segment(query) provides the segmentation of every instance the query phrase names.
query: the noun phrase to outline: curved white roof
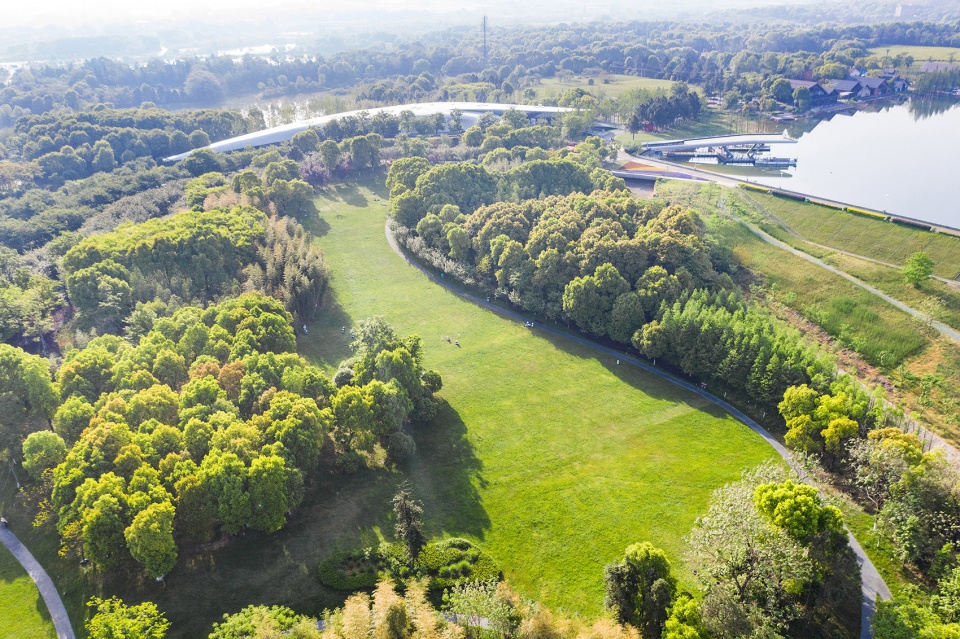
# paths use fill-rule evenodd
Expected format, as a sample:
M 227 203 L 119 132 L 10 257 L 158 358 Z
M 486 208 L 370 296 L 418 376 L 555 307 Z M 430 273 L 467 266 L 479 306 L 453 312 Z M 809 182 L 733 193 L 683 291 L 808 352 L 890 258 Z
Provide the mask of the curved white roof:
M 478 115 L 489 111 L 499 115 L 512 108 L 530 115 L 562 113 L 574 110 L 562 107 L 474 102 L 432 102 L 398 105 L 358 110 L 322 116 L 271 128 L 215 142 L 204 148 L 220 152 L 226 152 L 240 149 L 250 146 L 256 147 L 288 141 L 297 134 L 309 128 L 322 126 L 331 121 L 358 115 L 365 112 L 371 117 L 381 112 L 398 115 L 403 111 L 408 110 L 418 117 L 442 113 L 448 116 L 452 110 L 459 109 L 466 114 Z M 190 156 L 191 151 L 164 158 L 164 162 L 175 162 Z

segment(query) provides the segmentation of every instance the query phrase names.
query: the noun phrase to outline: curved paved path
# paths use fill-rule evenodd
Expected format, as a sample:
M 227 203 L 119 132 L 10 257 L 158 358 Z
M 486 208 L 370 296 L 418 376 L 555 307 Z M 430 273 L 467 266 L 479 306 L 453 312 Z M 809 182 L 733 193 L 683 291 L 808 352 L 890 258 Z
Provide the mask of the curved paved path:
M 746 425 L 764 439 L 797 473 L 804 482 L 810 481 L 803 470 L 785 447 L 765 429 L 737 408 L 697 386 L 653 366 L 635 357 L 556 328 L 537 323 L 536 329 L 562 338 L 623 361 L 694 393 L 718 406 Z M 878 597 L 883 600 L 889 600 L 892 595 L 882 577 L 852 533 L 849 532 L 850 545 L 856 556 L 861 569 L 862 585 L 861 626 L 860 639 L 873 639 L 871 624 Z M 443 278 L 438 277 L 408 256 L 399 246 L 390 230 L 390 219 L 386 224 L 385 233 L 390 246 L 407 264 L 416 268 L 434 282 L 460 297 L 510 319 L 527 322 L 529 318 L 459 289 Z
M 59 639 L 75 639 L 75 635 L 68 615 L 54 583 L 44 569 L 36 560 L 30 552 L 8 528 L 0 525 L 0 540 L 9 549 L 35 582 L 46 605 L 55 627 Z

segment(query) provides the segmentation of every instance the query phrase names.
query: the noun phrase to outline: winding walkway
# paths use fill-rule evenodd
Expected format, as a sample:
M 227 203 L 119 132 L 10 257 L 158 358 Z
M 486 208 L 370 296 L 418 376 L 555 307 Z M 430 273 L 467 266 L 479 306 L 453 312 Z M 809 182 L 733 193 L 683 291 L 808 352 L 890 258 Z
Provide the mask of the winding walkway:
M 769 432 L 737 408 L 699 387 L 649 364 L 635 357 L 556 328 L 537 323 L 536 329 L 575 343 L 637 367 L 697 395 L 718 406 L 743 423 L 765 440 L 797 473 L 804 482 L 811 482 L 788 450 Z M 892 595 L 882 577 L 852 533 L 849 536 L 850 545 L 861 568 L 862 594 L 860 639 L 873 639 L 871 624 L 878 596 L 881 600 L 889 600 Z M 390 222 L 388 218 L 385 229 L 386 237 L 392 249 L 409 265 L 417 269 L 432 281 L 460 297 L 509 319 L 527 322 L 528 317 L 463 291 L 410 258 L 399 246 L 390 230 Z
M 13 554 L 36 584 L 49 612 L 55 627 L 58 639 L 75 639 L 75 635 L 67 612 L 54 583 L 41 565 L 36 560 L 30 552 L 8 528 L 0 525 L 0 540 Z

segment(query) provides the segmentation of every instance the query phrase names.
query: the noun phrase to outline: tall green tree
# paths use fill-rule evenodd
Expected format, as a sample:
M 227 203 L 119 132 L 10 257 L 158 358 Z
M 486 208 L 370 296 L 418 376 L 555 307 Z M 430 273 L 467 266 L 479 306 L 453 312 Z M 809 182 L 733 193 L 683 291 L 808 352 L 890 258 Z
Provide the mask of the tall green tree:
M 85 624 L 90 639 L 164 639 L 171 624 L 151 601 L 132 606 L 125 605 L 117 596 L 106 600 L 94 597 L 86 604 L 96 611 Z
M 426 539 L 422 531 L 422 525 L 421 518 L 423 511 L 422 505 L 415 500 L 406 489 L 401 489 L 393 499 L 393 507 L 396 518 L 395 531 L 397 538 L 403 542 L 412 562 L 416 560 L 426 543 Z
M 175 509 L 171 503 L 165 502 L 152 504 L 136 515 L 132 523 L 123 533 L 132 556 L 143 565 L 148 575 L 156 579 L 162 578 L 176 565 L 177 549 L 173 536 L 173 524 Z
M 676 591 L 676 580 L 671 571 L 671 567 L 664 552 L 647 542 L 628 546 L 623 560 L 606 566 L 605 570 L 606 606 L 614 612 L 619 623 L 628 623 L 639 629 L 644 637 L 660 637 Z

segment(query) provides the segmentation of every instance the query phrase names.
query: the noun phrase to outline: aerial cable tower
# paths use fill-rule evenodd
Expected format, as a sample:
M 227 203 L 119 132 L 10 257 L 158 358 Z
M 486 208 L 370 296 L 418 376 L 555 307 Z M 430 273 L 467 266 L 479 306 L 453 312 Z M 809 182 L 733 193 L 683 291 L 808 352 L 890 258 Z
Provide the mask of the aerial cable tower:
M 483 60 L 485 64 L 487 60 L 487 17 L 488 16 L 484 15 L 482 20 L 483 42 Z

